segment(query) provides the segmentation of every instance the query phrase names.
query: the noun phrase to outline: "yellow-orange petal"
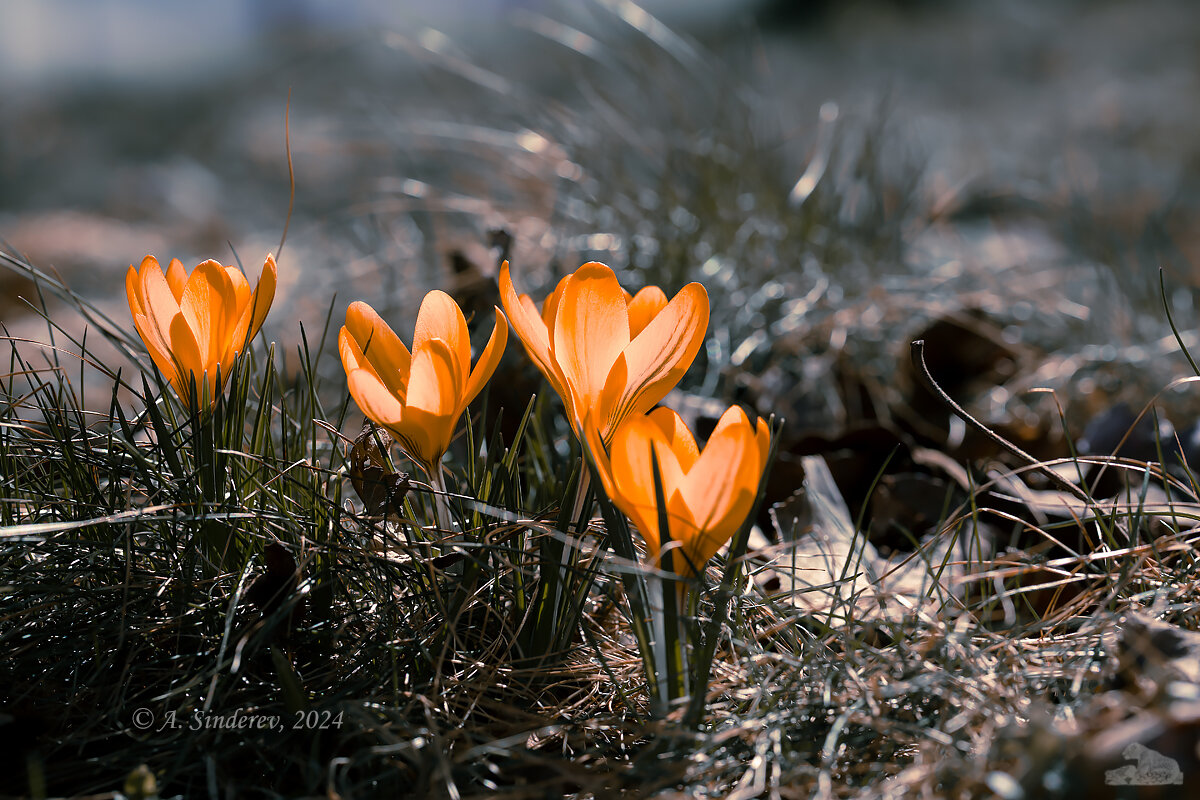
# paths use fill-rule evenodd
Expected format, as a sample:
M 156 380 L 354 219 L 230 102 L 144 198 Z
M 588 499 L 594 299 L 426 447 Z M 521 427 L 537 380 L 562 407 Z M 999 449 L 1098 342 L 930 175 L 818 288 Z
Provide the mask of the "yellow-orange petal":
M 201 363 L 210 369 L 224 357 L 228 335 L 226 315 L 231 313 L 234 297 L 233 288 L 223 267 L 214 260 L 208 260 L 198 265 L 191 273 L 184 288 L 180 305 L 180 309 L 193 333 L 199 348 Z
M 753 428 L 740 408 L 732 406 L 722 417 L 696 462 L 686 476 L 680 491 L 698 526 L 702 529 L 712 529 L 728 518 L 739 513 L 744 517 L 756 492 L 761 471 L 758 445 Z
M 598 429 L 592 422 L 592 412 L 587 410 L 581 425 L 581 442 L 595 467 L 606 495 L 615 502 L 617 490 L 612 471 L 612 466 L 608 453 L 600 436 Z
M 592 407 L 598 404 L 611 368 L 629 343 L 629 315 L 624 293 L 612 270 L 603 264 L 589 262 L 579 268 L 565 285 L 558 303 L 553 334 L 553 356 L 571 393 L 576 417 L 584 406 Z
M 135 326 L 155 364 L 166 379 L 173 384 L 176 382 L 177 368 L 167 344 L 162 338 L 161 334 L 147 316 L 141 313 L 135 313 L 133 317 Z
M 458 420 L 458 403 L 463 391 L 464 379 L 459 368 L 458 359 L 444 340 L 434 337 L 413 355 L 412 368 L 405 405 L 405 414 L 411 417 L 414 413 L 422 417 L 423 427 L 431 448 L 419 455 L 429 464 L 436 464 L 448 447 Z
M 755 498 L 755 493 L 742 489 L 738 489 L 727 513 L 721 518 L 707 521 L 707 524 L 696 523 L 685 546 L 685 551 L 688 556 L 688 566 L 700 570 L 728 542 L 744 523 Z
M 707 293 L 699 283 L 691 283 L 684 287 L 624 349 L 611 370 L 602 394 L 605 403 L 599 423 L 603 431 L 612 432 L 625 417 L 645 413 L 662 399 L 679 381 L 692 363 L 705 337 L 708 321 L 709 309 Z
M 457 303 L 446 293 L 440 290 L 434 290 L 427 293 L 419 308 L 414 332 L 412 350 L 414 354 L 435 338 L 443 340 L 458 363 L 458 372 L 464 376 L 470 373 L 470 339 L 465 319 Z
M 657 513 L 652 502 L 647 502 L 645 493 L 641 484 L 625 475 L 618 481 L 613 463 L 596 426 L 591 422 L 590 411 L 586 411 L 581 426 L 580 439 L 586 443 L 586 447 L 605 493 L 619 510 L 628 516 L 649 546 L 652 558 L 656 555 L 659 545 Z M 625 453 L 622 458 L 629 458 L 631 454 Z M 624 473 L 630 471 L 623 466 Z M 627 492 L 624 487 L 631 489 Z
M 667 497 L 667 513 L 670 537 L 674 541 L 679 542 L 681 546 L 673 551 L 672 569 L 680 575 L 691 575 L 703 567 L 709 557 L 701 558 L 698 548 L 704 537 L 704 532 L 699 529 L 692 513 L 679 491 Z
M 338 340 L 339 354 L 346 376 L 356 370 L 361 369 L 367 372 L 383 385 L 401 404 L 403 400 L 403 392 L 397 392 L 383 380 L 372 363 L 363 353 L 358 343 L 344 325 L 339 331 Z
M 428 341 L 421 351 L 413 355 L 412 367 L 405 404 L 406 408 L 418 408 L 439 416 L 450 416 L 456 411 L 459 398 L 462 394 L 463 378 L 457 358 L 445 341 L 435 337 Z
M 478 395 L 495 371 L 506 347 L 508 331 L 507 319 L 499 308 L 495 308 L 495 325 L 488 342 L 466 381 L 459 409 L 460 414 Z
M 573 276 L 569 274 L 559 280 L 551 294 L 544 301 L 541 316 L 543 321 L 547 328 L 549 341 L 553 342 L 553 331 L 559 302 L 565 288 Z
M 155 320 L 148 315 L 141 297 L 142 285 L 138 271 L 131 264 L 126 275 L 126 290 L 135 329 L 146 346 L 155 364 L 168 380 L 172 380 L 176 371 L 170 355 L 170 349 L 166 336 L 170 334 L 161 329 Z M 151 257 L 147 257 L 151 263 L 151 268 L 157 268 L 157 262 Z
M 156 259 L 148 255 L 143 261 L 139 273 L 140 291 L 138 295 L 144 313 L 166 342 L 170 341 L 170 329 L 173 319 L 179 313 L 180 308 L 168 284 Z
M 657 509 L 654 485 L 653 460 L 655 448 L 654 433 L 658 427 L 644 416 L 630 419 L 616 431 L 611 447 L 610 460 L 615 492 L 610 492 L 610 497 L 628 516 L 635 517 L 635 521 L 652 550 L 657 551 L 659 544 Z M 586 435 L 596 437 L 596 431 L 590 429 Z M 669 495 L 664 484 L 664 497 Z
M 274 255 L 269 253 L 265 258 L 263 267 L 255 288 L 252 293 L 249 303 L 249 307 L 252 312 L 252 320 L 247 341 L 254 338 L 260 329 L 273 302 L 277 285 L 277 267 Z
M 649 412 L 646 416 L 660 430 L 662 440 L 673 454 L 682 472 L 686 474 L 692 467 L 699 455 L 699 449 L 692 433 L 678 413 L 666 407 L 658 407 Z
M 238 305 L 240 313 L 230 338 L 233 352 L 237 355 L 256 336 L 272 304 L 277 284 L 277 269 L 273 254 L 268 254 L 254 290 L 249 293 L 244 305 L 239 300 Z M 234 286 L 235 295 L 239 290 L 235 281 Z
M 756 433 L 755 437 L 757 446 L 759 451 L 759 465 L 758 470 L 760 477 L 760 481 L 763 473 L 765 471 L 770 450 L 770 429 L 765 419 L 759 417 L 756 424 Z
M 204 390 L 205 366 L 202 360 L 200 350 L 193 332 L 183 313 L 177 313 L 170 322 L 170 353 L 178 366 L 176 390 L 184 401 L 190 404 L 192 400 L 190 389 L 191 381 L 195 382 L 196 399 L 201 403 L 205 403 Z
M 181 302 L 185 286 L 188 279 L 188 274 L 179 259 L 173 258 L 170 262 L 165 275 L 168 284 L 177 302 Z
M 386 322 L 365 302 L 355 301 L 347 308 L 345 329 L 357 346 L 360 352 L 378 378 L 403 402 L 406 395 L 412 360 L 409 350 Z
M 234 306 L 237 310 L 237 318 L 240 319 L 250 301 L 252 291 L 247 278 L 238 267 L 226 265 L 224 268 L 234 289 L 235 300 Z
M 339 331 L 338 338 L 339 355 L 346 375 L 356 369 L 369 369 L 374 373 L 373 369 L 355 340 L 346 327 L 342 326 Z
M 131 264 L 126 275 L 126 282 L 127 298 L 132 315 L 145 314 L 140 298 L 140 283 L 137 270 Z
M 506 260 L 501 267 L 499 281 L 502 305 L 509 321 L 530 357 L 542 373 L 549 379 L 558 372 L 551 357 L 548 328 L 528 295 L 518 295 L 511 279 L 509 265 Z
M 404 412 L 402 404 L 373 373 L 364 369 L 355 369 L 347 372 L 347 384 L 349 391 L 355 402 L 366 417 L 386 428 L 397 425 L 403 420 Z
M 636 338 L 655 316 L 667 306 L 668 299 L 664 291 L 659 287 L 650 285 L 645 287 L 629 300 L 630 331 L 631 339 Z

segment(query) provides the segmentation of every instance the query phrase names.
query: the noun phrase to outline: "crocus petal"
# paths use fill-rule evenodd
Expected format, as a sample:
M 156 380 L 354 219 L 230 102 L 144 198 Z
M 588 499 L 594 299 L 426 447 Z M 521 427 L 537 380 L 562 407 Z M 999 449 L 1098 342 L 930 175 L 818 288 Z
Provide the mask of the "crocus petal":
M 686 577 L 701 569 L 745 522 L 756 497 L 769 449 L 770 431 L 764 419 L 753 425 L 736 405 L 723 414 L 705 448 L 697 454 L 695 439 L 676 412 L 663 408 L 627 419 L 614 433 L 608 456 L 594 457 L 603 487 L 613 501 L 639 528 L 655 564 L 666 551 L 668 538 L 679 545 L 670 545 L 670 568 Z M 585 417 L 583 433 L 590 453 L 605 453 L 598 426 L 590 412 Z M 661 515 L 655 490 L 652 458 L 657 459 L 665 508 Z M 659 531 L 660 516 L 666 516 L 668 531 Z
M 654 436 L 657 426 L 645 417 L 636 417 L 629 420 L 617 431 L 613 441 L 610 456 L 615 494 L 610 492 L 610 497 L 635 523 L 653 554 L 658 552 L 660 539 L 654 481 L 652 454 L 660 448 L 655 447 Z M 598 435 L 597 430 L 587 429 L 584 434 L 592 439 Z M 669 496 L 664 486 L 664 496 Z M 662 460 L 660 456 L 660 473 Z
M 267 254 L 259 279 L 253 292 L 248 306 L 252 313 L 252 320 L 247 341 L 257 335 L 273 302 L 277 284 L 277 266 L 273 254 Z
M 403 418 L 403 407 L 400 402 L 374 374 L 364 369 L 355 369 L 347 371 L 347 384 L 351 395 L 364 415 L 376 423 L 386 428 L 390 428 L 399 424 Z
M 428 443 L 421 452 L 409 454 L 426 466 L 436 466 L 449 445 L 458 420 L 458 402 L 462 395 L 464 380 L 457 357 L 443 339 L 435 338 L 427 341 L 423 347 L 413 355 L 412 366 L 405 406 L 406 421 L 422 431 Z
M 459 414 L 475 399 L 494 372 L 498 365 L 507 343 L 508 327 L 507 319 L 499 308 L 495 308 L 495 325 L 489 340 L 466 382 L 459 408 Z
M 693 283 L 684 287 L 624 349 L 612 367 L 602 393 L 604 404 L 597 416 L 604 432 L 612 432 L 626 416 L 644 414 L 663 398 L 680 380 L 693 361 L 703 341 L 707 329 L 709 309 L 707 293 L 699 283 Z
M 509 321 L 534 363 L 545 376 L 553 382 L 557 371 L 551 355 L 548 328 L 528 295 L 518 295 L 511 280 L 509 265 L 507 261 L 502 264 L 499 279 L 502 305 Z
M 142 314 L 146 314 L 140 299 L 140 283 L 137 270 L 131 265 L 128 269 L 126 277 L 126 283 L 127 297 L 130 307 L 132 315 Z
M 542 318 L 547 328 L 549 340 L 553 342 L 553 331 L 559 302 L 563 292 L 573 275 L 566 275 L 560 280 L 551 294 L 543 301 Z
M 207 367 L 213 367 L 224 357 L 228 333 L 225 314 L 232 312 L 234 299 L 233 288 L 223 267 L 216 261 L 210 260 L 202 263 L 193 270 L 185 285 L 180 303 L 181 312 L 195 336 L 200 352 L 201 362 Z M 226 371 L 229 365 L 225 364 Z
M 743 486 L 734 490 L 732 496 L 724 507 L 724 513 L 719 517 L 697 519 L 696 532 L 687 547 L 693 563 L 698 566 L 704 565 L 727 543 L 744 523 L 752 508 L 757 495 L 757 490 Z
M 668 299 L 664 291 L 656 286 L 646 286 L 635 295 L 629 302 L 630 332 L 631 338 L 636 338 L 655 316 L 667 306 Z
M 462 394 L 463 378 L 457 357 L 444 340 L 436 338 L 428 341 L 422 349 L 414 355 L 405 405 L 406 409 L 413 408 L 424 410 L 434 414 L 448 416 L 456 410 L 458 401 Z
M 170 351 L 174 360 L 178 366 L 176 390 L 184 400 L 190 404 L 191 396 L 190 384 L 194 380 L 197 401 L 203 404 L 205 400 L 204 393 L 204 366 L 198 344 L 192 329 L 185 317 L 182 313 L 176 313 L 170 323 Z
M 180 307 L 171 290 L 156 260 L 149 256 L 143 260 L 139 274 L 141 288 L 139 295 L 143 311 L 159 332 L 164 341 L 169 341 L 171 324 L 174 318 L 180 311 Z
M 353 340 L 359 352 L 379 379 L 403 402 L 406 395 L 411 364 L 411 356 L 407 348 L 386 322 L 365 302 L 355 301 L 347 308 L 345 330 Z M 343 353 L 343 364 L 347 360 Z
M 182 300 L 184 289 L 188 278 L 188 274 L 179 259 L 172 259 L 169 264 L 165 277 L 175 299 L 178 303 Z
M 673 541 L 679 542 L 681 546 L 673 552 L 671 567 L 676 573 L 687 576 L 692 575 L 705 564 L 711 555 L 701 558 L 696 545 L 702 541 L 704 534 L 699 528 L 692 512 L 681 494 L 677 492 L 667 498 L 669 532 Z
M 576 271 L 565 285 L 558 303 L 553 334 L 553 355 L 571 392 L 576 415 L 583 405 L 591 405 L 599 400 L 612 367 L 629 343 L 629 316 L 624 293 L 612 270 L 603 264 L 589 262 Z
M 656 425 L 664 442 L 670 450 L 683 473 L 689 472 L 699 455 L 699 449 L 692 433 L 678 413 L 666 407 L 657 407 L 647 414 L 647 418 Z
M 414 333 L 412 350 L 414 354 L 425 347 L 430 340 L 437 338 L 443 340 L 458 363 L 458 373 L 464 376 L 470 373 L 470 339 L 465 319 L 457 303 L 446 292 L 434 290 L 426 294 L 419 309 Z
M 585 417 L 581 425 L 581 438 L 586 444 L 586 448 L 595 466 L 595 471 L 606 494 L 619 509 L 629 517 L 651 548 L 651 553 L 657 553 L 658 543 L 657 516 L 651 504 L 647 505 L 644 494 L 639 485 L 633 484 L 633 496 L 626 494 L 621 487 L 633 482 L 623 478 L 619 483 L 614 472 L 614 467 L 597 428 L 592 422 L 589 411 L 585 411 Z M 641 502 L 636 502 L 637 497 L 641 497 Z
M 758 470 L 760 479 L 766 468 L 770 450 L 770 430 L 766 420 L 760 417 L 757 421 L 756 426 L 756 442 L 759 452 L 759 463 Z
M 177 368 L 170 353 L 169 346 L 151 320 L 144 314 L 135 312 L 133 316 L 135 327 L 146 346 L 155 364 L 169 382 L 176 383 Z
M 587 410 L 582 425 L 582 434 L 581 439 L 586 451 L 591 458 L 606 495 L 616 501 L 618 493 L 613 475 L 611 462 L 597 428 L 592 422 L 590 410 Z
M 239 318 L 247 306 L 251 297 L 252 292 L 247 279 L 241 270 L 234 266 L 225 266 L 224 268 L 234 289 L 234 293 L 235 297 L 234 306 L 237 310 L 237 317 Z
M 705 530 L 722 529 L 724 520 L 736 517 L 740 523 L 748 512 L 754 498 L 761 474 L 759 448 L 755 432 L 741 409 L 733 405 L 722 417 L 701 454 L 687 475 L 680 489 L 683 499 L 700 528 Z M 717 549 L 725 542 L 716 543 Z

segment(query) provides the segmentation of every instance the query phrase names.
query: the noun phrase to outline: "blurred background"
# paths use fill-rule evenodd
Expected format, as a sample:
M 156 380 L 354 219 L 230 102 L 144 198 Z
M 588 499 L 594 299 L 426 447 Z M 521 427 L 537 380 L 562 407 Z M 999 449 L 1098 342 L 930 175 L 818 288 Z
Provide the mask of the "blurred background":
M 301 321 L 310 334 L 354 299 L 367 298 L 406 336 L 423 292 L 445 286 L 476 314 L 493 303 L 496 260 L 507 254 L 521 286 L 538 297 L 558 276 L 590 258 L 614 265 L 628 285 L 703 280 L 715 298 L 710 342 L 687 381 L 691 392 L 787 413 L 800 431 L 848 428 L 905 395 L 907 341 L 940 325 L 960 348 L 940 369 L 983 416 L 1019 425 L 1035 440 L 1058 424 L 1052 401 L 1025 391 L 1036 386 L 1071 389 L 1064 401 L 1085 420 L 1115 401 L 1139 404 L 1187 369 L 1165 321 L 1164 298 L 1190 337 L 1200 255 L 1200 12 L 1190 0 L 1012 0 L 791 0 L 406 0 L 215 0 L 202 4 L 122 0 L 5 0 L 0 15 L 0 239 L 125 320 L 122 274 L 148 252 L 161 258 L 242 260 L 253 277 L 266 252 L 277 249 L 290 202 L 284 114 L 290 91 L 295 204 L 267 335 L 293 353 Z M 20 299 L 30 287 L 6 272 L 0 278 L 0 318 L 13 334 L 45 337 L 44 326 Z M 336 382 L 339 365 L 331 358 L 322 369 Z

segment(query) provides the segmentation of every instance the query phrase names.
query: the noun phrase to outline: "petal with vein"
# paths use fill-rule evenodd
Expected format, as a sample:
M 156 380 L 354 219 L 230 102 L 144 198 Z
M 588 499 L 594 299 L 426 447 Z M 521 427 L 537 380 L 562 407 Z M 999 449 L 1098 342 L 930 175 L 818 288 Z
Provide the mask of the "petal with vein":
M 626 416 L 644 413 L 664 398 L 679 381 L 692 363 L 705 337 L 708 321 L 709 308 L 707 293 L 699 283 L 693 283 L 684 287 L 624 349 L 613 369 L 604 393 L 608 404 L 605 409 L 608 429 L 615 429 Z
M 437 338 L 444 341 L 457 361 L 460 374 L 466 376 L 470 371 L 470 339 L 465 319 L 457 303 L 446 292 L 434 290 L 426 294 L 419 309 L 413 339 L 412 350 L 414 354 L 425 347 L 430 340 Z
M 635 295 L 629 302 L 629 309 L 631 338 L 636 338 L 655 316 L 667 306 L 668 299 L 664 291 L 656 286 L 646 286 Z
M 402 402 L 405 397 L 408 385 L 412 359 L 408 349 L 385 321 L 367 304 L 361 301 L 354 301 L 347 310 L 345 328 L 376 374 Z
M 696 462 L 688 473 L 680 490 L 700 529 L 706 529 L 731 515 L 739 496 L 758 486 L 759 449 L 753 431 L 740 408 L 734 406 L 724 414 Z M 742 514 L 749 511 L 748 505 Z
M 170 349 L 172 356 L 178 367 L 177 376 L 180 382 L 176 387 L 183 399 L 190 404 L 190 381 L 195 380 L 198 401 L 203 403 L 204 366 L 199 348 L 193 331 L 182 312 L 175 314 L 170 323 Z
M 145 314 L 135 313 L 134 318 L 135 327 L 146 345 L 148 351 L 159 370 L 170 382 L 174 383 L 176 379 L 177 367 L 172 358 L 168 345 L 152 322 Z
M 132 314 L 136 316 L 138 314 L 146 314 L 140 299 L 140 284 L 137 270 L 131 265 L 128 270 L 126 276 L 126 282 L 127 298 Z
M 171 259 L 165 276 L 168 284 L 177 302 L 181 301 L 186 283 L 188 279 L 188 274 L 179 259 Z
M 459 414 L 477 397 L 483 387 L 492 376 L 498 365 L 507 343 L 508 325 L 507 319 L 499 308 L 495 308 L 495 325 L 488 342 L 467 379 L 459 409 Z
M 699 455 L 699 450 L 692 433 L 678 413 L 666 407 L 659 407 L 652 410 L 646 417 L 658 427 L 664 441 L 670 449 L 683 473 L 689 472 Z
M 509 267 L 507 261 L 502 265 L 499 280 L 502 305 L 510 323 L 536 366 L 549 380 L 556 370 L 552 363 L 548 330 L 531 299 L 526 295 L 518 295 L 511 280 Z
M 590 407 L 600 402 L 610 370 L 629 342 L 629 315 L 624 293 L 611 269 L 601 263 L 589 262 L 578 269 L 563 289 L 557 308 L 553 336 L 554 357 L 572 394 L 576 415 L 580 414 L 582 405 Z
M 199 348 L 201 362 L 206 365 L 213 364 L 221 355 L 215 346 L 224 326 L 223 314 L 224 308 L 218 283 L 222 278 L 227 282 L 223 267 L 216 261 L 210 260 L 202 263 L 193 270 L 184 288 L 180 304 L 180 309 L 194 335 Z
M 239 320 L 249 302 L 252 292 L 246 277 L 240 269 L 235 266 L 225 266 L 224 268 L 229 278 L 234 289 L 236 313 Z
M 553 341 L 553 332 L 558 305 L 561 299 L 562 294 L 572 277 L 569 273 L 560 280 L 553 291 L 544 301 L 541 315 L 543 321 L 547 328 L 549 341 Z
M 381 426 L 390 427 L 402 422 L 404 409 L 401 404 L 375 375 L 364 369 L 356 369 L 347 373 L 347 385 L 351 395 L 364 415 Z
M 170 342 L 170 329 L 173 319 L 179 313 L 180 308 L 156 260 L 148 256 L 142 263 L 139 275 L 141 286 L 140 298 L 144 312 L 159 332 L 164 342 Z
M 255 288 L 251 295 L 249 309 L 252 313 L 252 321 L 249 328 L 249 335 L 247 341 L 257 335 L 273 302 L 277 284 L 277 266 L 273 254 L 268 254 L 265 259 L 264 264 Z
M 448 447 L 458 420 L 458 401 L 462 395 L 464 379 L 459 369 L 457 359 L 446 342 L 439 338 L 429 339 L 423 348 L 414 354 L 404 413 L 411 415 L 415 412 L 423 418 L 423 428 L 430 443 L 431 451 L 420 454 L 435 464 Z

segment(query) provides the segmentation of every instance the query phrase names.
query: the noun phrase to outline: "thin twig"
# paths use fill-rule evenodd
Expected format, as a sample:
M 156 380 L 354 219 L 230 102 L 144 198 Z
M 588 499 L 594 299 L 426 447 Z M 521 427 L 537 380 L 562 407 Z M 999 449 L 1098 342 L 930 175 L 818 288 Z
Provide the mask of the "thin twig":
M 276 254 L 277 261 L 281 257 L 294 207 L 295 197 L 295 177 L 290 146 L 290 107 L 291 91 L 289 87 L 285 110 L 285 148 L 288 168 L 290 193 L 288 208 L 279 245 Z

